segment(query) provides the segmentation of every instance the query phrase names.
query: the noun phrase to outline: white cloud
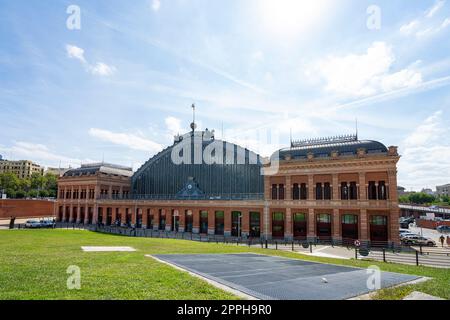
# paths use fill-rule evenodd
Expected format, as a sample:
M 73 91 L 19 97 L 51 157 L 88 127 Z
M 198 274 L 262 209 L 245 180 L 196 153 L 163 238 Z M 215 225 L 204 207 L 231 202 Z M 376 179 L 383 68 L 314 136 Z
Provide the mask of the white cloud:
M 135 150 L 144 151 L 154 153 L 158 152 L 162 149 L 161 145 L 144 137 L 133 134 L 127 133 L 118 133 L 102 129 L 94 128 L 89 129 L 89 135 L 104 141 L 123 146 Z
M 165 118 L 165 123 L 168 130 L 172 136 L 183 133 L 183 131 L 181 127 L 181 120 L 177 118 L 170 116 Z
M 448 183 L 449 176 L 446 173 L 450 172 L 450 163 L 448 160 L 450 157 L 450 142 L 442 137 L 446 137 L 450 135 L 450 128 L 443 122 L 442 115 L 442 111 L 436 111 L 415 128 L 404 140 L 400 152 L 402 156 L 399 166 L 399 184 L 409 188 L 419 190 L 424 187 L 434 187 L 440 184 Z
M 416 30 L 420 23 L 419 20 L 414 20 L 406 24 L 401 26 L 400 31 L 402 34 L 409 35 L 413 33 Z
M 88 72 L 94 75 L 103 76 L 111 76 L 116 72 L 116 68 L 114 66 L 110 66 L 105 63 L 101 62 L 96 62 L 98 63 L 92 64 L 88 63 L 84 56 L 84 49 L 73 45 L 68 44 L 66 47 L 67 56 L 72 59 L 76 59 L 80 61 Z
M 367 96 L 379 93 L 407 87 L 418 84 L 422 82 L 422 77 L 420 73 L 412 69 L 404 69 L 396 73 L 389 73 L 395 58 L 392 48 L 383 42 L 375 42 L 368 48 L 366 53 L 361 55 L 351 54 L 341 57 L 335 56 L 331 56 L 319 62 L 318 67 L 319 72 L 326 81 L 326 90 L 340 95 L 351 96 Z
M 409 87 L 413 87 L 418 85 L 418 84 L 422 83 L 422 77 L 421 73 L 413 70 L 408 69 L 404 69 L 400 71 L 386 76 L 381 80 L 381 84 L 383 91 L 387 92 L 395 90 L 399 88 Z
M 431 18 L 444 6 L 445 2 L 444 0 L 438 0 L 435 5 L 426 11 L 426 16 L 427 18 Z
M 432 19 L 435 15 L 444 5 L 446 1 L 439 0 L 430 8 L 423 13 L 423 15 L 412 21 L 408 23 L 401 26 L 400 32 L 405 35 L 414 35 L 418 38 L 424 38 L 436 34 L 445 28 L 450 24 L 450 20 L 448 17 L 441 25 L 436 25 L 434 19 Z M 424 25 L 422 29 L 418 29 L 420 25 Z
M 114 66 L 110 66 L 104 63 L 100 62 L 99 62 L 90 68 L 92 74 L 102 76 L 109 76 L 113 75 L 116 71 L 116 69 Z
M 443 29 L 450 25 L 450 18 L 446 18 L 441 25 L 441 29 Z
M 156 12 L 157 10 L 158 12 L 161 6 L 161 4 L 160 0 L 152 0 L 152 5 L 151 3 L 152 10 Z
M 90 159 L 79 159 L 71 158 L 51 151 L 46 145 L 27 142 L 19 141 L 10 147 L 6 147 L 0 146 L 0 152 L 6 155 L 12 155 L 13 159 L 22 160 L 31 160 L 41 165 L 45 166 L 49 166 L 58 167 L 61 163 L 61 167 L 78 166 L 82 163 L 96 162 Z
M 77 59 L 84 63 L 86 63 L 86 61 L 84 57 L 84 51 L 83 49 L 73 45 L 66 45 L 66 49 L 67 55 L 70 59 L 71 58 Z

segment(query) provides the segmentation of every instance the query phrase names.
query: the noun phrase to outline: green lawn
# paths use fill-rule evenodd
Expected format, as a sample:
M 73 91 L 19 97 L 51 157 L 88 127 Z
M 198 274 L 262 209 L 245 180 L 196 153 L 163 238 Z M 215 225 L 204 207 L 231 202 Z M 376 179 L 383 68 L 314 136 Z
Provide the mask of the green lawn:
M 179 253 L 222 253 L 251 252 L 283 256 L 321 262 L 364 267 L 377 264 L 382 270 L 433 277 L 433 279 L 424 283 L 383 290 L 376 297 L 382 299 L 398 299 L 415 290 L 450 299 L 450 270 L 366 261 L 342 260 L 338 259 L 311 257 L 295 253 L 218 244 L 166 239 L 132 238 L 75 230 L 2 230 L 0 234 L 0 299 L 177 299 L 237 299 L 233 295 L 218 289 L 201 280 L 144 256 L 146 254 Z M 83 252 L 80 247 L 89 245 L 122 246 L 133 246 L 137 252 L 90 253 Z M 66 286 L 68 275 L 66 271 L 69 265 L 79 266 L 81 270 L 81 290 L 68 290 Z

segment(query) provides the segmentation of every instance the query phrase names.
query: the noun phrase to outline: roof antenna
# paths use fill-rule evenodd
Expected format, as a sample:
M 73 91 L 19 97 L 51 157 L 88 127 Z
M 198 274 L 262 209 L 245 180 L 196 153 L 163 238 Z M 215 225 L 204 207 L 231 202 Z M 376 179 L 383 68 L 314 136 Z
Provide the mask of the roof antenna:
M 358 120 L 356 117 L 355 121 L 356 127 L 356 140 L 358 140 Z
M 193 114 L 193 121 L 190 126 L 192 130 L 192 132 L 194 132 L 197 126 L 196 127 L 195 120 L 195 104 L 192 104 Z

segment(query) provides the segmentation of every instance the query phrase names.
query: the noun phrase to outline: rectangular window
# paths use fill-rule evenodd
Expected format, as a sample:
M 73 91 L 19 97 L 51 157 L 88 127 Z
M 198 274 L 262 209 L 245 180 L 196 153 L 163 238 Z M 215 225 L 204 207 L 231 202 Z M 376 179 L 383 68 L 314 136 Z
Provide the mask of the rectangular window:
M 349 214 L 345 214 L 343 215 L 342 216 L 342 223 L 345 224 L 357 224 L 358 218 L 357 220 L 357 215 Z
M 318 214 L 317 217 L 317 222 L 322 223 L 331 223 L 331 215 L 329 214 Z
M 294 222 L 306 222 L 306 214 L 304 213 L 294 213 Z

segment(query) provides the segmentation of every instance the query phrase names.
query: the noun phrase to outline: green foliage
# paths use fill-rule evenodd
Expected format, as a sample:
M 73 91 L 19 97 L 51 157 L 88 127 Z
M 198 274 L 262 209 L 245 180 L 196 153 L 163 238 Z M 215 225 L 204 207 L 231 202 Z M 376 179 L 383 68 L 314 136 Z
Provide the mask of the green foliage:
M 25 196 L 28 194 L 23 190 L 19 190 L 15 193 L 15 197 L 18 199 L 22 199 L 26 197 Z
M 444 200 L 438 198 L 432 195 L 430 195 L 426 193 L 419 192 L 417 193 L 412 193 L 408 195 L 403 195 L 399 197 L 399 202 L 401 203 L 422 204 L 440 204 L 443 202 L 448 202 Z
M 403 195 L 399 197 L 399 202 L 402 203 L 408 203 L 410 202 L 409 197 L 408 195 Z
M 4 190 L 8 197 L 9 198 L 19 198 L 19 199 L 27 197 L 56 197 L 57 191 L 57 176 L 49 173 L 43 176 L 38 173 L 33 173 L 30 179 L 19 179 L 15 174 L 11 173 L 2 173 L 0 176 L 0 191 Z

